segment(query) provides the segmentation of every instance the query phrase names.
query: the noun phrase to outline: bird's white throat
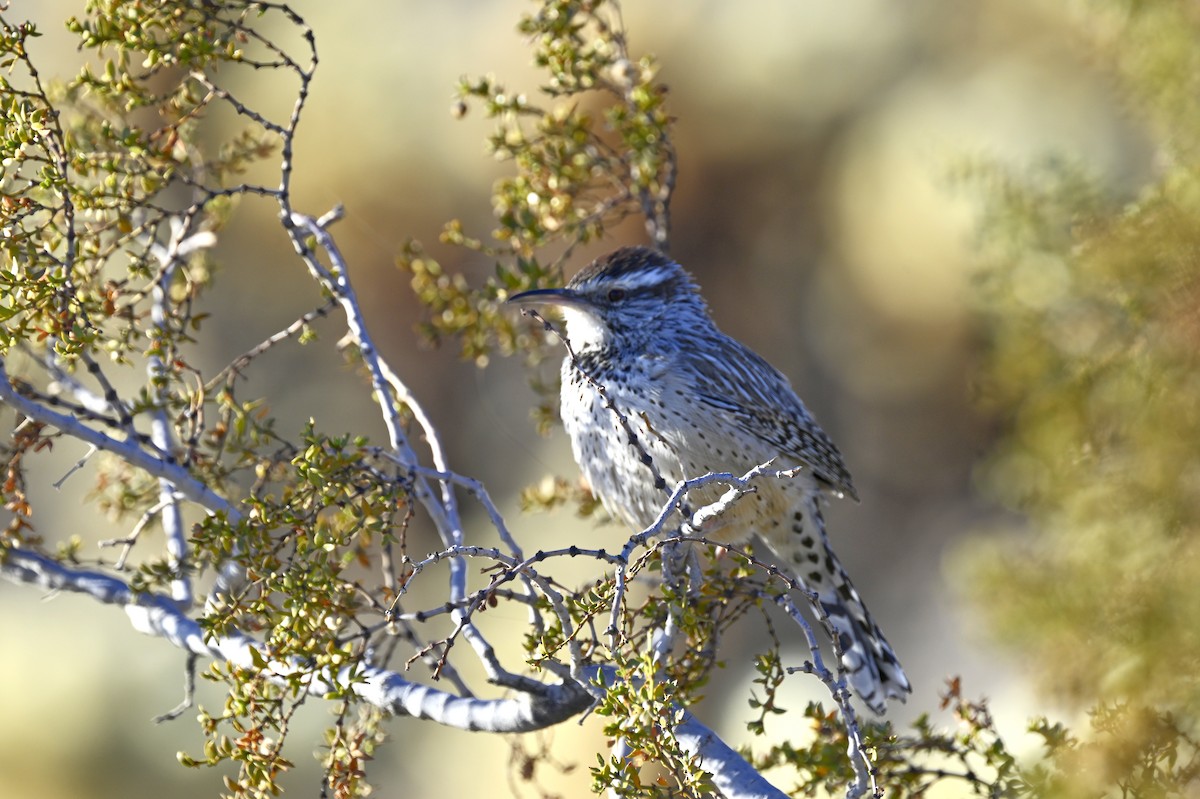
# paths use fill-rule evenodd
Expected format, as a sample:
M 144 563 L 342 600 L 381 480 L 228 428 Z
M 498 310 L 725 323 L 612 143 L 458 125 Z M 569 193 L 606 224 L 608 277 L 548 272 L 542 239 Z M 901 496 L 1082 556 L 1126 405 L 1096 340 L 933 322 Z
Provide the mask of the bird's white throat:
M 585 310 L 567 305 L 563 305 L 561 309 L 565 321 L 567 337 L 574 351 L 578 352 L 601 347 L 610 340 L 610 330 L 593 315 Z

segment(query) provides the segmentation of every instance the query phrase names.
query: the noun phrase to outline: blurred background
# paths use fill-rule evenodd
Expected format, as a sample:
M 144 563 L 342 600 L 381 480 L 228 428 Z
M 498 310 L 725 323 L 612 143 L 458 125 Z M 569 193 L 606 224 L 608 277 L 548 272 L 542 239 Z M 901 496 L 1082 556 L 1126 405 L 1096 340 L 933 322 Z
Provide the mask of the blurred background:
M 845 455 L 863 501 L 838 503 L 828 515 L 838 551 L 905 664 L 916 692 L 898 719 L 934 708 L 945 677 L 961 674 L 967 695 L 986 694 L 1015 747 L 1034 704 L 1026 668 L 993 649 L 948 568 L 957 544 L 994 526 L 1000 512 L 977 497 L 971 476 L 989 442 L 989 424 L 972 407 L 972 373 L 978 355 L 971 314 L 973 203 L 949 177 L 960 158 L 983 155 L 1022 164 L 1056 152 L 1081 160 L 1111 183 L 1133 187 L 1149 172 L 1150 149 L 1111 91 L 1105 69 L 1078 40 L 1082 5 L 1031 0 L 792 2 L 672 4 L 627 0 L 622 6 L 632 54 L 656 53 L 676 124 L 680 176 L 673 204 L 672 254 L 698 277 L 719 326 L 756 349 L 786 374 Z M 536 401 L 519 360 L 493 359 L 484 370 L 458 361 L 453 347 L 422 349 L 413 328 L 421 314 L 394 259 L 405 241 L 415 236 L 446 267 L 483 282 L 492 263 L 436 242 L 442 223 L 457 216 L 473 236 L 491 229 L 490 186 L 507 168 L 485 154 L 491 124 L 477 112 L 457 121 L 450 112 L 458 77 L 491 72 L 513 89 L 534 94 L 538 79 L 515 24 L 530 2 L 465 0 L 332 3 L 298 0 L 291 4 L 315 29 L 321 61 L 298 142 L 295 205 L 315 216 L 342 202 L 347 217 L 335 228 L 379 347 L 429 410 L 445 437 L 454 469 L 484 481 L 527 546 L 619 541 L 624 531 L 562 514 L 519 517 L 514 494 L 547 474 L 576 475 L 562 431 L 539 439 L 528 412 Z M 182 655 L 134 632 L 120 614 L 89 602 L 0 583 L 0 795 L 15 797 L 212 796 L 218 779 L 179 768 L 173 755 L 200 746 L 192 714 L 160 727 L 149 720 L 174 706 L 182 694 Z M 221 237 L 208 336 L 195 364 L 213 371 L 320 301 L 266 202 L 245 201 Z M 380 796 L 507 795 L 508 741 L 395 718 L 388 725 L 392 740 L 368 770 Z M 311 415 L 324 430 L 382 434 L 365 390 L 334 350 L 337 323 L 325 322 L 319 346 L 286 345 L 258 363 L 252 390 L 270 398 L 282 431 L 293 435 Z M 11 0 L 8 19 L 32 18 L 44 30 L 33 59 L 45 76 L 76 73 L 80 57 L 61 20 L 84 9 L 69 0 Z M 734 743 L 746 740 L 749 647 L 731 640 L 726 665 L 699 714 Z M 567 796 L 585 795 L 595 752 L 607 753 L 597 719 L 539 737 L 572 772 L 546 780 Z M 314 707 L 293 736 L 293 792 L 314 795 L 318 764 L 308 759 L 327 711 Z M 36 520 L 43 536 L 94 535 L 89 511 L 58 501 L 61 514 Z M 235 90 L 244 102 L 286 109 L 293 86 L 249 82 Z M 629 225 L 626 236 L 580 252 L 571 271 L 618 244 L 643 242 L 641 229 Z M 817 694 L 793 679 L 784 705 L 797 709 Z M 211 709 L 221 695 L 206 686 L 200 696 Z

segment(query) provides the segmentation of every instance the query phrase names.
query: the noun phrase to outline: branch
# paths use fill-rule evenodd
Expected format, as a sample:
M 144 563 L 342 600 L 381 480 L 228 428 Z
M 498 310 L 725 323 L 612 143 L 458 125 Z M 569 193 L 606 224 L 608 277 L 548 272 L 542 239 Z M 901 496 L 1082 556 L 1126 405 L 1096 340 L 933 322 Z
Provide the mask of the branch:
M 674 730 L 675 737 L 684 751 L 699 758 L 701 767 L 712 775 L 713 783 L 726 799 L 784 799 L 788 796 L 769 782 L 746 760 L 708 728 L 697 720 L 693 714 L 685 710 Z
M 0 359 L 0 401 L 12 407 L 33 420 L 56 428 L 69 436 L 113 454 L 130 464 L 175 485 L 177 493 L 212 512 L 224 512 L 231 523 L 236 523 L 242 516 L 235 506 L 196 478 L 162 451 L 148 452 L 129 440 L 122 441 L 89 427 L 72 417 L 52 410 L 24 396 L 17 391 L 8 375 L 3 359 Z
M 439 499 L 420 468 L 420 462 L 402 428 L 399 404 L 406 400 L 424 430 L 436 468 L 444 473 L 449 471 L 437 431 L 404 384 L 379 353 L 370 335 L 349 275 L 348 266 L 328 228 L 343 213 L 339 206 L 318 219 L 294 211 L 284 218 L 284 222 L 294 247 L 315 280 L 333 295 L 344 312 L 349 331 L 369 372 L 372 386 L 387 432 L 392 455 L 400 465 L 413 473 L 417 496 L 433 520 L 445 545 L 450 548 L 461 545 L 465 537 L 453 482 L 440 479 Z M 492 646 L 463 611 L 456 609 L 452 614 L 459 629 L 494 678 L 510 680 L 514 677 L 500 669 Z M 467 595 L 467 577 L 465 563 L 456 558 L 450 561 L 449 601 L 456 604 Z M 312 238 L 329 259 L 332 268 L 326 269 L 305 239 L 305 234 Z M 514 540 L 504 535 L 502 525 L 497 528 L 518 553 Z M 553 602 L 553 591 L 547 587 L 546 592 Z M 579 661 L 573 650 L 573 665 Z M 565 617 L 565 609 L 555 608 Z
M 170 341 L 169 287 L 182 258 L 192 251 L 213 246 L 217 240 L 212 233 L 205 231 L 189 236 L 188 221 L 179 217 L 171 217 L 171 236 L 167 247 L 152 242 L 150 250 L 159 261 L 162 271 L 154 284 L 152 293 L 151 320 L 162 341 Z M 169 562 L 175 575 L 172 581 L 172 598 L 186 606 L 193 602 L 192 586 L 186 567 L 189 551 L 187 536 L 174 485 L 169 479 L 160 477 L 160 521 L 165 535 Z M 161 452 L 172 452 L 175 443 L 166 411 L 169 398 L 166 388 L 171 366 L 163 355 L 153 352 L 148 359 L 148 370 L 155 403 L 151 416 L 151 441 Z
M 592 696 L 579 684 L 568 680 L 554 684 L 539 684 L 538 690 L 522 692 L 512 698 L 489 700 L 460 697 L 428 686 L 409 681 L 396 672 L 367 665 L 344 668 L 332 679 L 308 673 L 303 677 L 308 692 L 321 697 L 350 690 L 363 701 L 388 712 L 428 720 L 459 729 L 500 733 L 528 732 L 556 725 L 586 710 L 593 702 Z M 0 574 L 11 582 L 36 585 L 48 590 L 81 593 L 103 603 L 122 606 L 137 631 L 164 639 L 186 652 L 224 661 L 244 670 L 262 674 L 278 684 L 290 685 L 294 674 L 306 672 L 305 664 L 270 659 L 262 668 L 264 644 L 244 634 L 210 635 L 166 596 L 134 592 L 125 581 L 102 573 L 63 566 L 52 559 L 29 550 L 14 548 L 0 551 Z
M 403 431 L 397 407 L 394 402 L 381 366 L 381 359 L 366 326 L 356 294 L 349 279 L 347 265 L 326 226 L 341 217 L 340 207 L 319 219 L 294 212 L 284 221 L 294 247 L 316 281 L 334 295 L 346 316 L 346 323 L 368 370 L 392 449 L 408 466 L 416 466 L 419 462 Z M 311 235 L 330 260 L 333 269 L 325 269 L 303 237 Z

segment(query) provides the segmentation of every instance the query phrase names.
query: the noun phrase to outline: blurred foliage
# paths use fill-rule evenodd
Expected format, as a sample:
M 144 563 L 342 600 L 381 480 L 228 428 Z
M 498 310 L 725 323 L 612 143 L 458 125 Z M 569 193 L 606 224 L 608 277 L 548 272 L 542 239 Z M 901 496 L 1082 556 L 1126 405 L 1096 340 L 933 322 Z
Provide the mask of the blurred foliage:
M 871 722 L 864 726 L 864 738 L 870 742 L 877 786 L 886 797 L 922 797 L 948 790 L 959 796 L 1008 797 L 1015 799 L 1080 799 L 1111 796 L 1155 798 L 1193 796 L 1200 773 L 1200 745 L 1175 716 L 1125 704 L 1098 704 L 1090 713 L 1090 737 L 1081 740 L 1061 724 L 1053 724 L 1042 718 L 1033 719 L 1028 730 L 1040 742 L 1041 754 L 1016 759 L 999 733 L 987 702 L 964 698 L 959 678 L 949 679 L 940 708 L 952 711 L 957 725 L 948 728 L 934 722 L 930 714 L 921 714 L 906 732 L 897 731 L 891 723 Z M 789 742 L 752 761 L 759 769 L 790 767 L 797 776 L 795 795 L 838 795 L 847 792 L 854 778 L 844 763 L 848 742 L 845 727 L 818 703 L 810 703 L 803 713 L 812 728 L 807 746 L 798 747 Z
M 985 488 L 1027 517 L 1033 532 L 978 540 L 968 570 L 982 605 L 1004 638 L 1026 655 L 1032 674 L 1057 697 L 1085 706 L 1101 700 L 1129 700 L 1186 709 L 1191 720 L 1200 722 L 1200 603 L 1190 601 L 1200 580 L 1200 383 L 1200 106 L 1200 12 L 1193 2 L 1102 3 L 1084 32 L 1096 32 L 1095 47 L 1116 66 L 1131 111 L 1149 123 L 1159 170 L 1133 199 L 1114 198 L 1079 166 L 1056 161 L 1025 171 L 977 165 L 969 171 L 986 198 L 985 257 L 978 293 L 987 339 L 987 363 L 978 385 L 980 400 L 1003 422 L 1005 432 L 980 477 Z
M 1118 703 L 1099 705 L 1089 712 L 1091 736 L 1087 741 L 1076 738 L 1060 724 L 1052 724 L 1043 719 L 1035 720 L 1030 730 L 1042 738 L 1047 763 L 1027 769 L 1022 777 L 1030 796 L 1072 799 L 1100 796 L 1156 797 L 1193 796 L 1200 776 L 1200 746 L 1190 731 L 1192 720 L 1182 722 L 1171 714 Z
M 560 477 L 545 476 L 539 483 L 523 488 L 519 495 L 520 509 L 524 512 L 547 511 L 566 505 L 573 506 L 580 517 L 596 516 L 601 519 L 607 517 L 603 507 L 584 480 L 580 479 L 570 482 Z
M 1026 671 L 1057 701 L 1092 709 L 1095 739 L 1085 743 L 1041 729 L 1062 774 L 1038 781 L 1043 796 L 1168 796 L 1197 790 L 1194 737 L 1200 729 L 1200 518 L 1200 235 L 1200 6 L 1183 0 L 1093 3 L 1080 25 L 1100 61 L 1112 65 L 1131 114 L 1144 123 L 1154 148 L 1155 174 L 1133 197 L 1117 196 L 1079 165 L 1058 159 L 1027 169 L 973 163 L 964 175 L 984 196 L 984 258 L 978 294 L 987 358 L 976 387 L 980 401 L 1002 424 L 998 446 L 979 474 L 982 487 L 1026 518 L 1028 529 L 976 538 L 957 560 L 963 578 L 1001 639 L 1027 664 Z

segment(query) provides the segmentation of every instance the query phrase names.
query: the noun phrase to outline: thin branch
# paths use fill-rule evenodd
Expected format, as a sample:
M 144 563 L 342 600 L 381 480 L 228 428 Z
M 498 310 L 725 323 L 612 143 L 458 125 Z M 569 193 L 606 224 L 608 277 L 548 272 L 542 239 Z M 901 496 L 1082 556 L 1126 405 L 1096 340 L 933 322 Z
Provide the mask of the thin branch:
M 175 498 L 165 499 L 160 497 L 160 501 L 145 511 L 127 536 L 117 539 L 106 539 L 98 541 L 98 546 L 102 547 L 123 546 L 124 548 L 113 566 L 118 571 L 123 570 L 134 545 L 147 525 L 161 512 L 167 503 L 173 502 Z
M 230 380 L 237 376 L 256 358 L 278 344 L 296 335 L 309 326 L 312 322 L 329 314 L 336 305 L 335 300 L 330 300 L 317 308 L 302 315 L 285 328 L 275 333 L 237 357 L 205 384 L 205 390 L 210 391 L 223 381 Z
M 86 465 L 87 461 L 93 456 L 98 449 L 93 445 L 89 445 L 86 453 L 71 466 L 66 473 L 51 485 L 57 490 L 60 490 L 67 480 Z
M 847 794 L 848 798 L 880 795 L 876 782 L 874 769 L 866 754 L 856 713 L 844 677 L 834 675 L 824 664 L 818 641 L 811 627 L 804 618 L 789 595 L 785 593 L 772 598 L 802 628 L 813 660 L 798 670 L 815 675 L 825 685 L 837 707 L 847 731 L 847 755 L 855 776 L 854 782 L 848 787 Z M 812 592 L 805 591 L 825 626 L 831 626 L 821 604 Z M 832 635 L 836 651 L 838 638 Z M 788 673 L 793 673 L 798 669 L 790 668 Z M 840 652 L 836 652 L 840 665 Z M 839 664 L 839 673 L 843 670 Z
M 381 359 L 368 330 L 355 292 L 348 276 L 348 268 L 335 241 L 327 230 L 329 216 L 319 219 L 293 212 L 286 223 L 295 249 L 316 281 L 331 292 L 345 313 L 347 325 L 370 375 L 372 387 L 376 394 L 376 401 L 380 408 L 392 451 L 409 467 L 415 467 L 419 462 L 402 429 L 399 413 L 381 364 Z M 330 260 L 333 269 L 326 269 L 303 238 L 311 235 Z M 336 219 L 341 213 L 335 213 L 331 219 Z
M 198 655 L 189 651 L 186 655 L 185 668 L 184 698 L 178 706 L 171 710 L 154 718 L 154 723 L 162 723 L 177 718 L 193 706 L 195 697 L 195 680 Z
M 701 530 L 709 522 L 724 513 L 732 503 L 745 494 L 753 492 L 751 480 L 763 475 L 792 476 L 795 470 L 768 471 L 769 463 L 756 467 L 740 477 L 729 473 L 711 473 L 681 482 L 671 492 L 653 523 L 628 539 L 619 556 L 615 579 L 615 587 L 608 633 L 611 639 L 610 646 L 615 650 L 618 644 L 615 637 L 618 633 L 618 623 L 627 585 L 627 568 L 634 551 L 647 543 L 650 539 L 663 534 L 667 522 L 677 510 L 683 513 L 686 506 L 685 498 L 691 490 L 716 482 L 729 484 L 731 488 L 715 501 L 691 514 L 686 529 Z
M 241 520 L 241 514 L 234 505 L 194 477 L 167 454 L 160 452 L 149 452 L 129 441 L 121 441 L 85 425 L 70 416 L 55 412 L 24 396 L 16 390 L 7 372 L 4 362 L 0 359 L 0 401 L 11 406 L 32 420 L 57 428 L 65 434 L 110 453 L 153 476 L 166 479 L 174 483 L 178 492 L 193 502 L 213 512 L 224 512 L 232 524 Z
M 154 284 L 152 294 L 151 321 L 162 342 L 173 341 L 169 326 L 171 319 L 168 309 L 170 285 L 181 259 L 191 252 L 215 244 L 215 237 L 208 231 L 189 236 L 187 220 L 173 216 L 169 244 L 164 247 L 153 242 L 150 250 L 158 259 L 163 271 Z M 173 598 L 185 608 L 193 602 L 192 584 L 187 574 L 187 561 L 190 550 L 174 485 L 169 479 L 159 477 L 160 510 L 159 518 L 165 535 L 169 564 L 172 571 L 171 589 Z M 154 444 L 161 452 L 172 452 L 176 446 L 165 408 L 169 400 L 167 388 L 171 370 L 161 354 L 155 351 L 149 355 L 147 367 L 150 383 L 155 395 L 155 407 L 150 415 L 151 435 Z

